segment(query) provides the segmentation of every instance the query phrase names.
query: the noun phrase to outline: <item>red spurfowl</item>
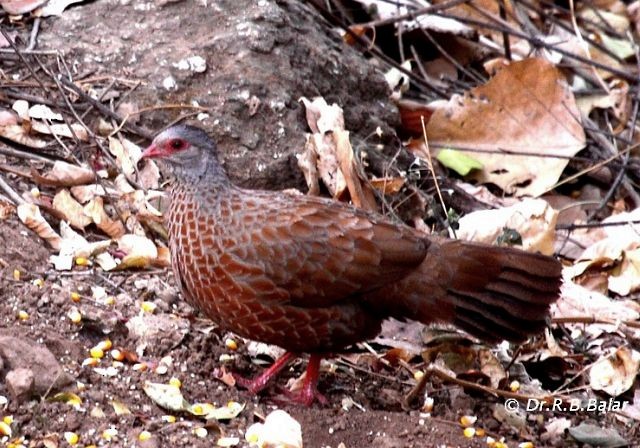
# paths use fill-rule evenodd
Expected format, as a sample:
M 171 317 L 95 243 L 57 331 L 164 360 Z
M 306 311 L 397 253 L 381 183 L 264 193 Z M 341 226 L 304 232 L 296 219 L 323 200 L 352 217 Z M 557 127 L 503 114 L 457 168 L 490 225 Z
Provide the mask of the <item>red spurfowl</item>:
M 489 343 L 502 340 L 521 341 L 545 328 L 549 305 L 558 298 L 561 279 L 561 264 L 551 257 L 516 250 L 430 236 L 380 215 L 324 198 L 239 188 L 231 183 L 218 160 L 216 145 L 202 129 L 180 124 L 163 131 L 144 152 L 143 157 L 161 159 L 174 177 L 167 216 L 173 269 L 185 299 L 222 327 L 244 337 L 280 346 L 287 350 L 286 354 L 256 379 L 244 385 L 256 394 L 299 352 L 311 353 L 305 384 L 297 400 L 307 404 L 321 397 L 316 388 L 321 357 L 377 335 L 384 319 L 391 317 L 429 323 L 437 321 L 450 323 Z

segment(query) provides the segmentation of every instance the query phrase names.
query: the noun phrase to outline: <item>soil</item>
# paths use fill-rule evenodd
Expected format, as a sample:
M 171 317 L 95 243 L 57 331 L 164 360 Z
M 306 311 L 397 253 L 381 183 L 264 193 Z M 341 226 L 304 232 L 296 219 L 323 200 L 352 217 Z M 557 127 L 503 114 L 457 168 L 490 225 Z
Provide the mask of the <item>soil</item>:
M 431 416 L 401 407 L 414 379 L 400 367 L 375 371 L 366 362 L 355 370 L 330 361 L 319 384 L 330 404 L 308 408 L 273 403 L 280 393 L 275 386 L 258 398 L 216 380 L 213 373 L 222 366 L 248 376 L 260 372 L 248 352 L 248 342 L 238 339 L 237 351 L 225 346 L 226 335 L 180 300 L 169 270 L 108 273 L 82 267 L 66 273 L 54 270 L 48 260 L 51 252 L 13 216 L 0 222 L 0 336 L 11 336 L 49 349 L 72 381 L 60 389 L 76 393 L 83 399 L 78 408 L 51 399 L 59 390 L 50 389 L 36 397 L 14 399 L 6 381 L 0 383 L 0 395 L 10 398 L 3 415 L 13 414 L 14 436 L 23 436 L 34 446 L 59 446 L 44 441 L 63 441 L 61 434 L 68 430 L 80 434 L 80 445 L 160 447 L 214 446 L 219 435 L 240 437 L 240 446 L 247 446 L 242 433 L 276 407 L 287 410 L 302 426 L 305 447 L 458 447 L 486 447 L 484 438 L 466 439 L 458 422 L 461 415 L 478 415 L 477 425 L 496 438 L 505 437 L 512 447 L 525 440 L 536 440 L 544 428 L 543 421 L 530 421 L 526 430 L 518 431 L 494 418 L 491 411 L 499 398 L 469 395 L 460 388 L 433 380 L 428 389 L 436 404 Z M 196 105 L 210 109 L 200 123 L 216 138 L 227 169 L 238 183 L 255 188 L 304 188 L 304 180 L 294 158 L 302 149 L 307 128 L 299 97 L 322 96 L 341 105 L 356 149 L 375 145 L 392 154 L 398 147 L 393 129 L 399 116 L 388 98 L 387 86 L 379 70 L 342 42 L 312 8 L 294 1 L 153 1 L 106 0 L 75 5 L 60 16 L 43 20 L 37 48 L 62 51 L 75 79 L 118 78 L 141 82 L 126 100 L 146 110 L 134 119 L 139 124 L 158 130 L 180 115 L 204 113 L 184 106 Z M 142 390 L 145 381 L 166 383 L 172 376 L 181 379 L 183 395 L 191 402 L 208 402 L 220 406 L 231 400 L 247 404 L 236 418 L 207 425 L 209 436 L 200 439 L 193 430 L 206 422 L 183 412 L 172 425 L 162 419 L 168 412 L 153 403 Z M 91 348 L 108 338 L 115 348 L 131 354 L 145 347 L 136 361 L 125 361 L 112 377 L 83 364 Z M 206 60 L 206 71 L 177 68 L 181 60 L 198 55 Z M 304 362 L 298 362 L 278 381 L 280 386 L 304 372 Z M 95 297 L 94 287 L 101 287 L 116 300 L 109 305 Z M 146 339 L 135 336 L 138 324 L 159 329 Z M 141 301 L 150 301 L 157 306 L 153 315 L 141 314 Z M 165 357 L 171 357 L 167 372 L 161 375 L 153 368 Z M 11 178 L 12 186 L 19 192 L 29 191 L 31 185 Z M 102 432 L 114 426 L 119 434 L 110 442 L 105 442 Z M 74 324 L 68 316 L 76 308 L 84 315 L 81 324 Z M 112 403 L 120 402 L 131 411 L 119 416 Z M 144 430 L 151 431 L 151 439 L 140 443 L 137 435 Z M 141 372 L 133 366 L 143 361 L 152 367 Z M 221 354 L 233 357 L 228 365 L 220 361 Z M 70 299 L 72 291 L 80 293 L 79 303 Z M 30 27 L 19 32 L 26 42 Z M 352 399 L 358 406 L 346 406 L 344 399 Z M 10 368 L 0 365 L 3 377 Z M 29 318 L 17 318 L 22 310 Z M 99 367 L 111 365 L 105 358 Z M 562 437 L 561 446 L 571 445 Z M 380 126 L 382 138 L 374 133 Z

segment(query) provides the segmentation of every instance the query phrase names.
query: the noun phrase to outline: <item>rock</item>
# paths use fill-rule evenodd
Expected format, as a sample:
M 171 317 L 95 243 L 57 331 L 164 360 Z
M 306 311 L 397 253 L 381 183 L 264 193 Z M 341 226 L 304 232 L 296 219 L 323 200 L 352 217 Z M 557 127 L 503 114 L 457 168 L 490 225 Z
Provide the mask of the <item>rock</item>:
M 6 370 L 19 372 L 13 374 L 11 379 L 16 386 L 21 383 L 17 377 L 21 371 L 30 370 L 33 377 L 33 385 L 29 387 L 31 391 L 30 395 L 43 396 L 52 391 L 58 390 L 72 382 L 73 378 L 65 372 L 53 354 L 43 345 L 23 337 L 1 336 L 0 341 L 0 357 L 3 361 Z
M 8 390 L 13 399 L 18 402 L 21 402 L 33 395 L 33 389 L 35 382 L 34 374 L 32 370 L 24 368 L 18 368 L 8 372 L 5 378 L 5 382 Z
M 189 330 L 190 326 L 188 321 L 174 315 L 166 314 L 150 315 L 152 314 L 143 314 L 130 319 L 126 324 L 130 338 L 136 341 L 136 352 L 141 355 L 148 349 L 148 354 L 153 355 L 159 355 L 164 353 L 180 343 Z

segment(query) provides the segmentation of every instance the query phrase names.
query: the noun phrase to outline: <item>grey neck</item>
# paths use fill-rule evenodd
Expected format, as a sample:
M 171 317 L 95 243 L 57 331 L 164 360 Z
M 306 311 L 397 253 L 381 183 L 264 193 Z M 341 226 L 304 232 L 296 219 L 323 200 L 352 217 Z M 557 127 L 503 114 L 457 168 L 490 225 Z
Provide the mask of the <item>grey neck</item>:
M 175 181 L 185 186 L 207 190 L 217 190 L 229 188 L 231 184 L 229 179 L 221 164 L 214 155 L 209 157 L 187 160 L 182 163 L 175 163 L 169 166 Z

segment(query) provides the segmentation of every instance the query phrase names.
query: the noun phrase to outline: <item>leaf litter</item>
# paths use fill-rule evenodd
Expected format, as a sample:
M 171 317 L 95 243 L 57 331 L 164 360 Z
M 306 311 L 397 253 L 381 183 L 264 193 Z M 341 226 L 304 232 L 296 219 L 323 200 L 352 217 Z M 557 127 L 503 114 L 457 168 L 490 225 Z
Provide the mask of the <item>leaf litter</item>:
M 633 346 L 638 337 L 640 309 L 637 302 L 640 277 L 637 200 L 627 186 L 637 182 L 637 106 L 633 42 L 625 36 L 637 19 L 638 6 L 603 1 L 593 8 L 577 6 L 576 16 L 588 41 L 573 28 L 570 15 L 557 14 L 564 27 L 552 25 L 539 50 L 526 38 L 513 32 L 522 26 L 513 4 L 506 2 L 506 21 L 496 21 L 502 2 L 484 1 L 447 8 L 448 17 L 430 15 L 394 21 L 402 11 L 394 8 L 361 27 L 376 30 L 376 20 L 391 20 L 400 38 L 415 39 L 412 30 L 436 31 L 457 40 L 438 60 L 414 60 L 388 69 L 388 82 L 401 111 L 402 130 L 411 135 L 401 144 L 417 161 L 429 151 L 441 164 L 438 179 L 448 176 L 461 185 L 473 181 L 471 197 L 481 198 L 455 224 L 459 237 L 494 244 L 509 244 L 550 254 L 560 250 L 569 238 L 583 243 L 581 254 L 566 258 L 562 299 L 554 306 L 552 331 L 519 347 L 483 347 L 466 336 L 447 330 L 435 335 L 426 330 L 398 333 L 398 326 L 389 325 L 371 350 L 352 358 L 374 374 L 384 375 L 413 386 L 428 378 L 431 390 L 419 397 L 420 408 L 430 413 L 434 402 L 448 406 L 468 402 L 472 393 L 527 399 L 591 400 L 599 392 L 620 400 L 631 395 L 629 410 L 637 408 L 637 387 L 633 388 L 640 364 L 640 356 Z M 131 276 L 169 264 L 161 223 L 162 198 L 159 169 L 150 161 L 138 170 L 140 148 L 126 132 L 90 133 L 66 109 L 21 100 L 10 102 L 3 97 L 0 136 L 29 148 L 42 149 L 76 139 L 83 143 L 98 139 L 98 157 L 61 149 L 53 165 L 30 167 L 27 185 L 42 187 L 40 198 L 29 197 L 23 183 L 13 183 L 25 202 L 3 208 L 10 217 L 14 207 L 20 220 L 58 252 L 50 258 L 55 271 L 72 273 L 128 271 Z M 410 188 L 424 174 L 389 158 L 388 173 L 371 173 L 368 152 L 352 141 L 340 107 L 321 98 L 303 99 L 310 133 L 298 159 L 311 193 L 320 194 L 325 188 L 332 197 L 377 211 L 379 202 L 408 197 Z M 490 446 L 502 446 L 500 433 L 516 427 L 519 438 L 564 444 L 567 431 L 578 442 L 617 447 L 628 442 L 614 427 L 614 421 L 630 424 L 638 419 L 638 412 L 606 414 L 607 429 L 587 422 L 593 414 L 578 413 L 563 417 L 552 411 L 538 413 L 539 425 L 531 425 L 522 414 L 506 415 L 499 400 L 493 407 L 493 419 L 500 424 L 498 433 L 483 434 L 487 416 L 467 418 L 465 437 L 486 439 Z M 188 404 L 178 386 L 147 381 L 143 387 L 153 403 L 174 412 L 232 420 L 243 411 L 244 405 Z M 585 117 L 596 120 L 609 139 L 622 138 L 626 147 L 613 145 L 619 156 L 610 160 L 610 170 L 620 169 L 619 160 L 632 167 L 619 182 L 610 175 L 606 185 L 595 174 L 598 162 L 605 159 L 602 146 L 586 130 Z M 246 440 L 259 446 L 301 446 L 301 426 L 285 418 L 278 424 L 293 427 L 291 441 L 273 440 L 265 432 L 273 412 L 258 426 L 247 429 Z M 552 190 L 584 213 L 561 229 L 552 201 L 544 200 Z M 458 80 L 441 77 L 437 83 L 449 93 L 435 100 L 416 87 L 425 73 L 455 74 Z M 53 395 L 63 404 L 82 405 L 83 387 Z M 93 370 L 109 377 L 125 368 L 117 364 L 99 368 L 102 358 L 92 358 Z M 0 3 L 11 14 L 26 14 L 46 2 L 36 2 L 21 9 L 11 2 Z M 451 65 L 457 57 L 464 67 L 483 66 L 483 81 Z M 599 210 L 593 207 L 594 200 L 578 200 L 595 181 Z M 34 12 L 34 17 L 61 14 L 70 1 L 52 8 Z M 423 205 L 423 217 L 433 230 L 439 225 L 432 210 Z M 108 284 L 109 291 L 92 300 L 108 303 L 119 285 Z M 523 2 L 517 2 L 531 18 L 546 20 Z M 503 33 L 478 25 L 473 20 L 500 24 Z M 234 446 L 236 438 L 220 437 L 221 446 Z M 500 54 L 503 44 L 511 49 L 513 60 Z M 577 172 L 582 173 L 567 185 L 557 185 Z M 103 324 L 102 331 L 113 332 L 118 324 Z M 128 415 L 125 404 L 118 404 L 117 415 Z M 73 309 L 85 322 L 83 305 Z M 426 126 L 427 142 L 422 141 L 422 118 Z M 513 33 L 509 44 L 504 44 L 504 33 Z M 580 230 L 572 225 L 596 224 Z M 361 33 L 364 40 L 377 34 Z M 341 371 L 333 364 L 328 372 Z M 534 373 L 536 366 L 547 372 Z

